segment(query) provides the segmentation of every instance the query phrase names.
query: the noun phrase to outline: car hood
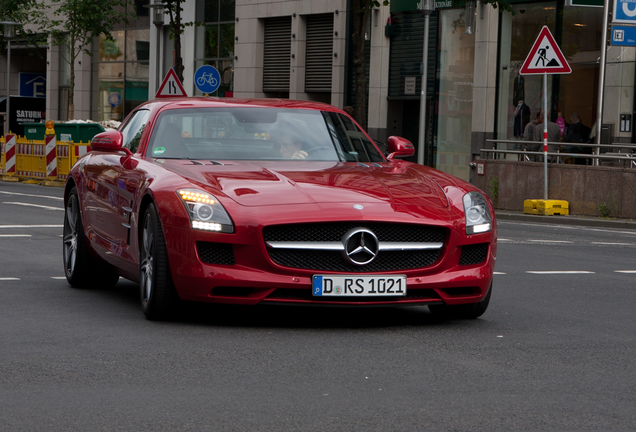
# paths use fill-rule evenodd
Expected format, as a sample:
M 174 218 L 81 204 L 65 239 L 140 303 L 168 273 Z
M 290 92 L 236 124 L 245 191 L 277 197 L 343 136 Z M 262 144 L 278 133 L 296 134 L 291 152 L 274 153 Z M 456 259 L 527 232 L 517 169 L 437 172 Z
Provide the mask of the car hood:
M 235 162 L 219 165 L 204 161 L 172 160 L 162 160 L 162 165 L 167 169 L 185 178 L 191 182 L 210 186 L 220 191 L 240 205 L 249 206 L 259 206 L 284 204 L 337 203 L 380 203 L 421 205 L 443 208 L 448 206 L 447 198 L 439 185 L 412 165 L 400 163 L 364 164 L 329 162 L 288 161 L 276 162 L 264 162 L 257 165 L 251 162 Z

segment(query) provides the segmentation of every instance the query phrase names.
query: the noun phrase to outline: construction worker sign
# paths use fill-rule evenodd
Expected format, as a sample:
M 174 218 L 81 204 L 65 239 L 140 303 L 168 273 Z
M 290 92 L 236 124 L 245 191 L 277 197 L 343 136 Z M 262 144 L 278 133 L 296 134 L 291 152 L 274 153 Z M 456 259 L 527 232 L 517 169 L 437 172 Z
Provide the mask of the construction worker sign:
M 544 26 L 538 36 L 523 65 L 520 70 L 520 75 L 545 74 L 567 74 L 571 73 L 571 69 L 568 63 L 553 37 L 547 26 Z

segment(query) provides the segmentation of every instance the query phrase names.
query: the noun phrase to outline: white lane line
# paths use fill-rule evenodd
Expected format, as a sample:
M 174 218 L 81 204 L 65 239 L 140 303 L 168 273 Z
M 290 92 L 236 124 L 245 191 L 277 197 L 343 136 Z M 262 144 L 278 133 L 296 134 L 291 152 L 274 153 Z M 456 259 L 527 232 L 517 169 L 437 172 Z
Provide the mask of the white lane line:
M 32 237 L 32 235 L 22 234 L 0 234 L 0 238 L 13 237 Z
M 527 240 L 528 242 L 547 243 L 565 243 L 570 244 L 574 242 L 570 241 L 549 240 Z
M 499 272 L 493 272 L 494 275 L 504 275 L 507 273 Z
M 626 243 L 612 242 L 591 242 L 591 244 L 602 245 L 622 245 L 631 246 L 634 244 L 630 243 Z
M 14 229 L 21 228 L 19 229 L 38 228 L 63 228 L 63 225 L 0 225 L 0 229 Z
M 11 192 L 4 191 L 0 191 L 0 194 L 12 195 L 23 196 L 52 199 L 57 200 L 63 200 L 63 198 L 61 197 L 57 197 L 41 195 L 28 194 Z
M 19 278 L 0 278 L 0 281 L 18 281 L 21 279 Z
M 549 225 L 553 229 L 561 229 L 583 231 L 588 231 L 603 232 L 617 234 L 627 234 L 636 235 L 636 230 L 628 231 L 618 231 L 618 229 L 609 229 L 593 228 L 581 226 L 555 225 Z M 548 224 L 534 223 L 522 223 L 507 221 L 502 221 L 498 220 L 497 223 L 507 225 L 516 225 L 538 227 L 545 226 Z
M 64 208 L 53 207 L 49 206 L 39 205 L 27 203 L 13 202 L 3 202 L 3 204 L 18 205 L 32 207 L 43 208 L 49 210 L 55 210 L 64 211 Z
M 615 270 L 614 272 L 618 273 L 631 274 L 636 274 L 636 270 Z
M 595 274 L 595 272 L 589 271 L 526 271 L 526 273 L 533 274 L 544 274 L 548 275 L 555 274 Z
M 67 278 L 65 277 L 51 277 L 51 279 L 60 280 L 64 280 Z
M 511 239 L 507 239 L 499 238 L 496 240 L 505 242 L 509 241 L 513 241 Z

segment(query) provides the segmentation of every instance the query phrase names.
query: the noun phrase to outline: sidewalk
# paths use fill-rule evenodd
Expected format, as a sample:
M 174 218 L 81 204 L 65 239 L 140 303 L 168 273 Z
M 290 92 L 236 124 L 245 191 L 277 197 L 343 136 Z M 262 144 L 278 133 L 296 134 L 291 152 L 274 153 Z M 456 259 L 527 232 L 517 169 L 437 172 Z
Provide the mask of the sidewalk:
M 632 219 L 607 219 L 598 217 L 580 216 L 558 216 L 560 215 L 549 216 L 531 215 L 520 212 L 504 210 L 500 210 L 495 212 L 498 220 L 508 220 L 532 223 L 549 223 L 553 224 L 598 227 L 620 229 L 629 229 L 636 230 L 636 220 Z

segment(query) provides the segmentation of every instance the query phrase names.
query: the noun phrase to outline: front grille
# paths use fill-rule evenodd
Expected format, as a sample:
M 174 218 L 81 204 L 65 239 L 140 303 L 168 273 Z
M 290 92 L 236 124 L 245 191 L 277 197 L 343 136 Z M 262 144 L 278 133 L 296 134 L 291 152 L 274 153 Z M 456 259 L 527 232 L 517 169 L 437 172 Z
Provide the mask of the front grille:
M 196 242 L 199 257 L 202 262 L 208 264 L 233 265 L 235 264 L 235 260 L 232 245 L 224 243 L 204 242 Z
M 346 232 L 357 227 L 367 228 L 374 233 L 380 242 L 444 242 L 446 233 L 445 228 L 422 225 L 404 224 L 370 223 L 362 222 L 323 223 L 282 225 L 265 227 L 263 231 L 264 241 L 293 241 L 297 242 L 340 241 Z
M 431 250 L 399 251 L 381 251 L 371 263 L 359 266 L 348 263 L 343 257 L 340 251 L 278 249 L 268 248 L 268 252 L 272 260 L 279 265 L 293 268 L 323 271 L 333 271 L 350 273 L 399 271 L 426 267 L 435 263 L 441 255 L 441 249 Z M 396 224 L 357 222 L 300 224 L 272 226 L 264 228 L 263 235 L 265 242 L 271 241 L 286 242 L 340 242 L 345 233 L 353 228 L 362 227 L 371 230 L 376 236 L 379 242 L 444 242 L 446 235 L 446 228 L 407 224 Z
M 467 245 L 462 247 L 462 251 L 459 262 L 459 265 L 473 265 L 480 264 L 486 260 L 489 244 L 487 243 L 481 243 L 483 244 Z

